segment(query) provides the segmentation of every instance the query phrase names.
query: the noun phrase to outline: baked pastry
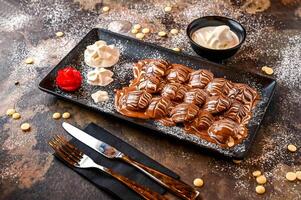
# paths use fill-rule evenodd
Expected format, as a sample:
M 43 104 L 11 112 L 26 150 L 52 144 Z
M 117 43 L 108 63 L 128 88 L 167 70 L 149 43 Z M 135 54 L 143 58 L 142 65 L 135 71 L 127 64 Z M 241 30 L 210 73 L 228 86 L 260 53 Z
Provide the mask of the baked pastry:
M 191 73 L 190 74 L 189 83 L 187 84 L 191 87 L 197 88 L 201 88 L 202 89 L 206 87 L 209 82 L 213 80 L 213 75 L 210 71 L 206 70 L 198 70 Z
M 169 107 L 171 106 L 171 102 L 168 98 L 164 97 L 156 97 L 152 99 L 150 104 L 145 113 L 149 118 L 153 118 L 158 119 L 166 117 L 168 113 Z
M 166 75 L 166 72 L 169 67 L 169 63 L 167 61 L 160 59 L 144 59 L 146 60 L 141 60 L 136 63 L 133 68 L 135 78 L 142 75 L 152 76 L 156 76 L 161 77 Z
M 208 111 L 213 114 L 215 114 L 226 110 L 230 107 L 231 103 L 230 99 L 228 97 L 221 95 L 217 96 L 212 96 L 208 98 L 203 108 L 204 108 L 204 110 Z
M 225 112 L 224 116 L 233 120 L 238 123 L 243 123 L 243 124 L 247 121 L 248 121 L 250 117 L 249 110 L 248 106 L 241 103 L 237 101 L 234 101 L 231 105 L 229 109 Z
M 237 144 L 247 136 L 247 129 L 245 126 L 249 121 L 252 114 L 252 110 L 255 106 L 259 96 L 256 90 L 244 84 L 234 83 L 224 78 L 215 78 L 210 71 L 202 69 L 198 70 L 194 70 L 180 64 L 171 64 L 161 59 L 146 59 L 139 61 L 134 66 L 134 77 L 129 86 L 116 91 L 115 98 L 115 106 L 118 112 L 126 116 L 145 119 L 152 119 L 157 120 L 165 126 L 169 126 L 184 125 L 184 130 L 188 133 L 203 139 L 211 143 L 217 144 L 223 147 L 231 147 Z
M 165 85 L 161 92 L 161 95 L 168 98 L 172 100 L 179 101 L 183 99 L 185 94 L 186 94 L 187 90 L 188 89 L 184 86 L 178 83 L 169 83 Z
M 209 127 L 208 132 L 209 136 L 213 139 L 218 143 L 229 146 L 230 147 L 234 146 L 234 143 L 246 137 L 247 133 L 247 131 L 246 127 L 237 123 L 232 120 L 228 119 L 223 119 L 216 121 Z
M 167 71 L 167 75 L 166 78 L 169 82 L 182 83 L 186 82 L 189 78 L 189 74 L 191 71 L 192 70 L 183 65 L 179 64 L 172 64 L 170 69 Z
M 171 119 L 176 123 L 191 121 L 197 114 L 199 110 L 198 106 L 197 106 L 193 104 L 186 103 L 182 103 L 174 107 L 171 111 L 170 116 L 171 114 Z
M 214 78 L 206 87 L 206 91 L 208 91 L 210 95 L 219 95 L 221 94 L 228 95 L 231 89 L 233 88 L 234 84 L 230 81 L 223 78 Z
M 258 93 L 252 88 L 244 84 L 236 84 L 235 86 L 238 90 L 237 95 L 236 93 L 235 99 L 239 101 L 248 106 L 250 112 L 251 108 L 252 110 L 253 105 L 256 101 L 257 98 L 258 100 Z
M 204 110 L 200 110 L 202 111 L 199 111 L 198 116 L 189 124 L 185 124 L 185 129 L 189 131 L 190 130 L 192 129 L 196 131 L 204 131 L 208 129 L 214 121 L 215 120 L 213 116 L 210 112 Z
M 206 99 L 208 95 L 208 93 L 201 89 L 197 88 L 193 88 L 189 90 L 187 90 L 189 91 L 185 93 L 184 97 L 184 101 L 185 103 L 189 103 L 194 104 L 199 106 L 203 105 L 206 101 Z
M 137 111 L 146 109 L 150 102 L 152 98 L 152 95 L 149 93 L 143 90 L 138 90 L 136 91 L 132 91 L 126 94 L 122 99 L 122 104 L 125 105 L 126 109 L 134 111 Z
M 140 80 L 140 82 L 138 86 L 138 89 L 141 90 L 145 90 L 150 93 L 154 93 L 159 92 L 162 80 L 160 77 L 156 76 L 149 76 L 151 77 L 146 77 Z

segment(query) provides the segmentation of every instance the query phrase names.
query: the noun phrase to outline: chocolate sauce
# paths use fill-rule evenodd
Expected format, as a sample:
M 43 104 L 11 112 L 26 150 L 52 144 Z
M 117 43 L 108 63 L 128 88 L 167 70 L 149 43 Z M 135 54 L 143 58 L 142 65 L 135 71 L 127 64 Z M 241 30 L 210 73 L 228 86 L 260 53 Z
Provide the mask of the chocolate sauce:
M 115 96 L 115 106 L 117 111 L 125 116 L 137 118 L 157 120 L 165 126 L 174 126 L 178 124 L 183 124 L 185 131 L 189 134 L 193 134 L 205 140 L 219 145 L 223 147 L 232 147 L 240 142 L 247 136 L 248 132 L 246 127 L 252 115 L 252 111 L 260 97 L 256 90 L 245 84 L 235 83 L 223 78 L 215 78 L 211 72 L 203 69 L 197 70 L 192 69 L 180 64 L 169 64 L 167 61 L 159 59 L 145 59 L 138 62 L 133 67 L 134 78 L 129 86 L 116 91 Z

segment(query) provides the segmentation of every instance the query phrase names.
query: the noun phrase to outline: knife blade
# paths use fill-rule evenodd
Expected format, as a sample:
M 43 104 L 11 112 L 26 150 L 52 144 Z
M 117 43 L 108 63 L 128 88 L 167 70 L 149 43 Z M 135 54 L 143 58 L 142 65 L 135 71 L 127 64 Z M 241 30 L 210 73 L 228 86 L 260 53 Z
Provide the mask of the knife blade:
M 115 148 L 108 144 L 95 138 L 78 128 L 66 122 L 63 122 L 62 125 L 65 130 L 71 135 L 88 146 L 106 157 L 111 158 L 117 158 L 123 156 L 123 153 L 119 151 Z
M 85 132 L 74 126 L 66 122 L 63 122 L 62 125 L 65 130 L 71 135 L 91 148 L 108 158 L 114 159 L 115 158 L 120 159 L 131 165 L 135 167 L 154 180 L 160 184 L 165 187 L 178 196 L 184 199 L 189 200 L 194 200 L 199 194 L 199 192 L 189 185 L 181 181 L 182 180 L 175 179 L 165 174 L 143 164 L 135 160 L 108 144 L 93 137 Z

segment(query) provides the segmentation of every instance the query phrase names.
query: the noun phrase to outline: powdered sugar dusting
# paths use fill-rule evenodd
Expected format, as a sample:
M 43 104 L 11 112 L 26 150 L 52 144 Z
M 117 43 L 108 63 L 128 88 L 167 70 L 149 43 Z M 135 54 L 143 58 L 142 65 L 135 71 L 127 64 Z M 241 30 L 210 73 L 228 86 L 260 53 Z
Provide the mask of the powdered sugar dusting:
M 200 60 L 194 61 L 193 58 L 189 59 L 182 57 L 182 55 L 175 53 L 171 54 L 153 46 L 143 46 L 139 43 L 128 39 L 124 39 L 117 36 L 113 36 L 104 32 L 100 32 L 100 39 L 107 41 L 108 44 L 113 45 L 120 49 L 120 61 L 110 69 L 114 72 L 114 82 L 105 87 L 101 87 L 101 90 L 108 92 L 109 100 L 105 102 L 98 103 L 94 103 L 90 95 L 99 89 L 99 87 L 87 84 L 86 78 L 87 72 L 93 70 L 85 64 L 83 60 L 83 50 L 80 50 L 87 44 L 93 43 L 96 41 L 90 41 L 91 39 L 87 38 L 83 41 L 78 49 L 74 50 L 73 55 L 75 59 L 67 58 L 72 62 L 74 62 L 74 66 L 78 67 L 84 78 L 84 82 L 80 90 L 75 93 L 66 93 L 55 87 L 56 88 L 56 92 L 68 98 L 72 99 L 106 113 L 117 115 L 114 104 L 114 89 L 120 89 L 129 84 L 129 81 L 133 79 L 132 64 L 138 60 L 148 58 L 165 59 L 171 62 L 177 62 L 196 69 L 199 68 Z M 165 134 L 173 136 L 179 139 L 189 141 L 197 145 L 213 149 L 225 155 L 230 156 L 238 157 L 249 149 L 249 144 L 247 147 L 244 142 L 232 148 L 222 148 L 218 145 L 206 141 L 192 134 L 188 134 L 180 127 L 168 127 L 164 126 L 158 122 L 150 120 L 148 123 L 143 123 L 143 125 L 160 131 Z M 249 130 L 251 126 L 257 127 L 265 112 L 265 108 L 270 97 L 265 95 L 263 91 L 264 86 L 258 83 L 258 81 L 254 77 L 247 74 L 243 74 L 243 81 L 248 84 L 255 86 L 257 90 L 261 93 L 261 99 L 257 105 L 252 119 L 249 125 Z M 254 130 L 248 136 L 247 141 L 254 137 Z M 216 70 L 214 67 L 206 66 L 205 62 L 200 64 L 205 67 L 209 67 L 209 69 Z M 227 74 L 227 70 L 220 68 L 224 73 L 225 77 Z M 91 36 L 89 37 L 93 38 L 95 37 Z M 60 67 L 64 67 L 61 64 Z M 229 80 L 236 81 L 231 79 Z
M 276 65 L 275 73 L 276 77 L 279 82 L 280 83 L 289 88 L 292 88 L 301 90 L 301 36 L 300 34 L 292 37 L 288 39 L 287 47 L 282 50 L 280 55 L 281 59 L 278 60 L 280 60 Z
M 20 1 L 22 11 L 16 9 L 7 1 L 0 0 L 0 25 L 1 33 L 5 32 L 9 33 L 20 32 L 26 39 L 26 44 L 14 41 L 11 45 L 12 53 L 7 59 L 11 59 L 13 68 L 9 77 L 10 80 L 20 80 L 20 90 L 14 89 L 10 81 L 5 81 L 1 88 L 0 94 L 10 94 L 3 104 L 7 106 L 16 104 L 22 98 L 25 93 L 30 93 L 37 84 L 41 77 L 56 65 L 61 58 L 66 55 L 85 34 L 94 27 L 106 28 L 109 23 L 115 20 L 126 20 L 132 23 L 139 23 L 144 27 L 151 28 L 151 33 L 146 35 L 143 40 L 169 48 L 178 47 L 187 53 L 196 55 L 190 47 L 185 31 L 187 24 L 196 18 L 207 15 L 221 15 L 236 19 L 244 25 L 247 30 L 247 38 L 245 43 L 237 54 L 227 62 L 227 66 L 238 63 L 247 68 L 250 62 L 256 62 L 259 72 L 262 65 L 271 66 L 274 70 L 278 85 L 272 107 L 267 116 L 269 123 L 264 122 L 261 127 L 250 156 L 239 165 L 213 157 L 209 164 L 210 172 L 234 177 L 234 189 L 242 198 L 257 199 L 258 195 L 246 191 L 252 191 L 256 184 L 251 175 L 252 170 L 263 170 L 268 178 L 267 192 L 263 198 L 279 200 L 285 199 L 285 194 L 289 194 L 292 198 L 301 199 L 299 182 L 295 183 L 287 183 L 284 177 L 285 171 L 300 169 L 300 152 L 293 154 L 286 152 L 286 144 L 301 141 L 300 133 L 301 129 L 300 124 L 296 119 L 300 119 L 301 106 L 300 79 L 300 30 L 283 30 L 277 27 L 283 25 L 266 13 L 253 15 L 246 14 L 244 9 L 231 4 L 232 1 L 207 0 L 191 1 L 169 1 L 173 6 L 173 11 L 167 14 L 162 10 L 167 3 L 159 0 L 143 1 L 126 6 L 112 3 L 110 12 L 103 13 L 97 9 L 94 2 L 84 9 L 94 8 L 83 13 L 79 11 L 78 3 L 73 4 L 68 1 L 40 1 L 36 0 L 28 1 Z M 87 105 L 96 108 L 102 108 L 106 113 L 114 110 L 113 100 L 114 92 L 109 93 L 110 97 L 109 101 L 97 104 L 93 103 L 90 94 L 100 88 L 89 86 L 86 82 L 82 85 L 87 91 L 81 91 L 88 101 Z M 131 76 L 131 66 L 134 61 L 122 58 L 119 64 L 112 69 L 122 73 L 115 73 L 116 80 L 129 80 Z M 13 163 L 6 158 L 5 172 L 1 174 L 6 178 L 17 180 Z M 26 152 L 20 153 L 19 157 L 25 157 L 24 162 L 40 164 L 41 153 L 33 158 L 26 158 L 33 153 L 31 144 Z M 160 38 L 156 33 L 162 30 L 169 32 L 171 28 L 178 28 L 181 32 L 175 36 L 169 34 L 167 38 Z M 22 142 L 23 137 L 17 137 L 5 143 L 25 145 Z M 33 57 L 35 61 L 34 65 L 24 65 L 23 60 L 28 57 Z M 117 41 L 113 42 L 122 52 L 126 50 L 126 45 Z M 66 35 L 62 38 L 55 38 L 55 31 L 63 31 Z M 190 151 L 182 151 L 182 159 L 190 159 Z M 83 74 L 90 70 L 82 61 L 76 64 L 83 66 Z M 152 57 L 157 58 L 165 58 L 158 52 L 153 52 Z M 172 129 L 170 134 L 180 134 L 182 130 Z M 33 31 L 28 31 L 33 22 L 38 24 Z M 20 173 L 24 172 L 24 165 L 20 165 L 18 169 Z M 255 111 L 255 116 L 263 114 L 260 109 Z M 292 15 L 300 16 L 300 8 Z M 0 45 L 5 43 L 5 38 L 0 38 Z M 35 31 L 44 32 L 41 38 Z M 28 112 L 27 117 L 31 118 L 35 115 Z M 106 89 L 111 91 L 114 87 L 110 85 Z M 7 9 L 13 10 L 13 14 L 8 14 Z M 160 124 L 154 123 L 157 127 L 163 129 Z M 192 135 L 191 140 L 198 142 Z M 41 134 L 36 134 L 40 137 L 46 137 Z M 259 123 L 256 120 L 249 123 Z M 283 187 L 287 188 L 283 194 Z M 35 171 L 44 171 L 39 168 Z M 81 3 L 89 1 L 76 1 Z M 275 7 L 272 2 L 271 9 Z M 136 36 L 127 32 L 132 37 Z M 278 47 L 281 42 L 283 47 Z M 1 108 L 5 113 L 5 107 Z M 263 102 L 268 100 L 264 97 Z
M 31 20 L 32 20 L 32 17 L 17 9 L 8 2 L 4 1 L 0 1 L 1 4 L 0 9 L 0 30 L 4 30 L 8 32 L 15 31 L 24 28 L 24 27 L 29 25 Z M 13 9 L 13 13 L 12 11 Z

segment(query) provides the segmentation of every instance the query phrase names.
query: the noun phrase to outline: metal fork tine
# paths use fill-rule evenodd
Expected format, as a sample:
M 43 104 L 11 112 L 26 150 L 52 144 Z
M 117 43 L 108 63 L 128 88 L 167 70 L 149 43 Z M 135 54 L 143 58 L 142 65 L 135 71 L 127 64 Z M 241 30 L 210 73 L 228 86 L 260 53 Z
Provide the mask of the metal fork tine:
M 69 165 L 79 168 L 96 168 L 105 172 L 118 180 L 146 199 L 153 200 L 163 200 L 167 199 L 163 197 L 159 194 L 150 190 L 149 189 L 134 182 L 123 176 L 113 172 L 113 171 L 109 169 L 95 163 L 90 157 L 86 155 L 78 149 L 73 145 L 67 141 L 64 137 L 56 135 L 52 140 L 48 142 L 51 147 L 55 150 L 57 157 L 64 161 Z M 86 159 L 81 159 L 84 157 Z
M 57 156 L 68 164 L 72 166 L 75 166 L 76 163 L 78 163 L 73 160 L 68 157 L 70 156 L 66 156 L 66 154 L 62 152 L 56 142 L 52 139 L 52 141 L 49 141 L 48 144 L 53 148 L 56 153 Z
M 71 152 L 65 148 L 64 149 L 64 144 L 59 140 L 55 137 L 52 139 L 53 140 L 49 142 L 50 144 L 54 149 L 58 155 L 59 156 L 61 157 L 72 165 L 74 165 L 80 161 L 81 157 L 76 156 L 72 155 L 72 152 Z
M 61 136 L 56 135 L 56 138 L 55 136 L 56 141 L 60 143 L 61 144 L 61 148 L 67 152 L 68 154 L 72 156 L 79 162 L 82 157 L 83 153 L 79 150 L 73 145 L 69 143 L 66 139 Z
M 57 149 L 67 157 L 74 162 L 78 163 L 79 162 L 80 162 L 81 157 L 77 156 L 79 155 L 74 155 L 72 151 L 69 150 L 71 149 L 66 148 L 64 144 L 60 143 L 62 142 L 56 139 L 58 138 L 54 138 L 54 142 L 56 143 L 58 147 Z
M 77 153 L 81 156 L 84 154 L 77 148 L 69 142 L 62 136 L 58 135 L 55 136 L 60 139 L 65 145 L 69 147 L 72 151 Z

